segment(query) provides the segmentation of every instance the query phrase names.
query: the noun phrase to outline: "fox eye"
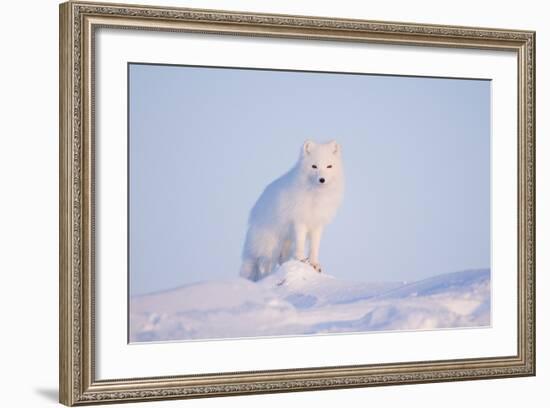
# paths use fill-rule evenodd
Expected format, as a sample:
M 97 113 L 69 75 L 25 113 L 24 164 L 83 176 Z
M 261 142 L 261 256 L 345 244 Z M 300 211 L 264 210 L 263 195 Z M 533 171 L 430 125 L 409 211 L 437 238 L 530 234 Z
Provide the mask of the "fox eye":
M 312 168 L 317 169 L 317 165 L 312 165 Z
M 332 165 L 328 165 L 327 168 L 329 169 L 333 167 Z

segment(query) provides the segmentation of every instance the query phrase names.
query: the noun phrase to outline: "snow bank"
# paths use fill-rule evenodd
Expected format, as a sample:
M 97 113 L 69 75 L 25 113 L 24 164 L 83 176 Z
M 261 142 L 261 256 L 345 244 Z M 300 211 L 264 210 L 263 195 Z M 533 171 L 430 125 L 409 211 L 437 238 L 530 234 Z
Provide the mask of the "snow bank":
M 297 261 L 290 261 L 281 266 L 275 273 L 256 283 L 240 278 L 224 281 L 200 282 L 172 290 L 153 294 L 133 297 L 130 302 L 130 342 L 226 338 L 374 331 L 379 330 L 417 330 L 447 328 L 486 326 L 490 324 L 490 271 L 486 269 L 465 271 L 442 275 L 417 282 L 364 283 L 339 280 L 327 274 L 320 274 L 308 265 Z

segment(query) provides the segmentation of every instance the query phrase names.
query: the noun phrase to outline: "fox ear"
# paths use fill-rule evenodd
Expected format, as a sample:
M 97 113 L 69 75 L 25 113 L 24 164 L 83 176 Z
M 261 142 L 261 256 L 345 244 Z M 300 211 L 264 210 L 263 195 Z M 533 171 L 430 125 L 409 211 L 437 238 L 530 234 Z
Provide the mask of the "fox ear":
M 302 149 L 304 154 L 310 154 L 312 149 L 312 148 L 315 144 L 314 142 L 310 140 L 306 140 L 303 145 L 303 149 Z
M 332 149 L 333 149 L 332 151 L 335 155 L 340 153 L 341 149 L 340 145 L 335 141 L 331 141 Z

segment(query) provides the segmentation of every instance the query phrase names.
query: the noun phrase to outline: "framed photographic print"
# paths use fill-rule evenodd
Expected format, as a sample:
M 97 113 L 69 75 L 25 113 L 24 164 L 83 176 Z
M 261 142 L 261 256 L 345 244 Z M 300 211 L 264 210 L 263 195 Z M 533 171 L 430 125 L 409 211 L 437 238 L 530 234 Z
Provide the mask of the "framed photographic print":
M 66 405 L 123 402 L 535 375 L 535 32 L 526 31 L 114 4 L 70 2 L 60 5 L 60 401 Z

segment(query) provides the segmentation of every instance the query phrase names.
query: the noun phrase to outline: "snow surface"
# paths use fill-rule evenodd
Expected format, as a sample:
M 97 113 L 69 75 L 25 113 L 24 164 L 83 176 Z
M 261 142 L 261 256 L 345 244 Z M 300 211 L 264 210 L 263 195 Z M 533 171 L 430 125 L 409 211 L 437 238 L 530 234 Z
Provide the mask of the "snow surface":
M 490 269 L 464 271 L 441 275 L 416 282 L 366 283 L 339 280 L 329 275 L 317 272 L 309 265 L 296 261 L 288 261 L 273 274 L 258 282 L 252 282 L 242 278 L 223 281 L 208 281 L 191 284 L 173 290 L 133 297 L 130 301 L 130 342 L 206 339 L 315 334 L 393 330 L 423 330 L 430 329 L 486 326 L 490 325 Z

